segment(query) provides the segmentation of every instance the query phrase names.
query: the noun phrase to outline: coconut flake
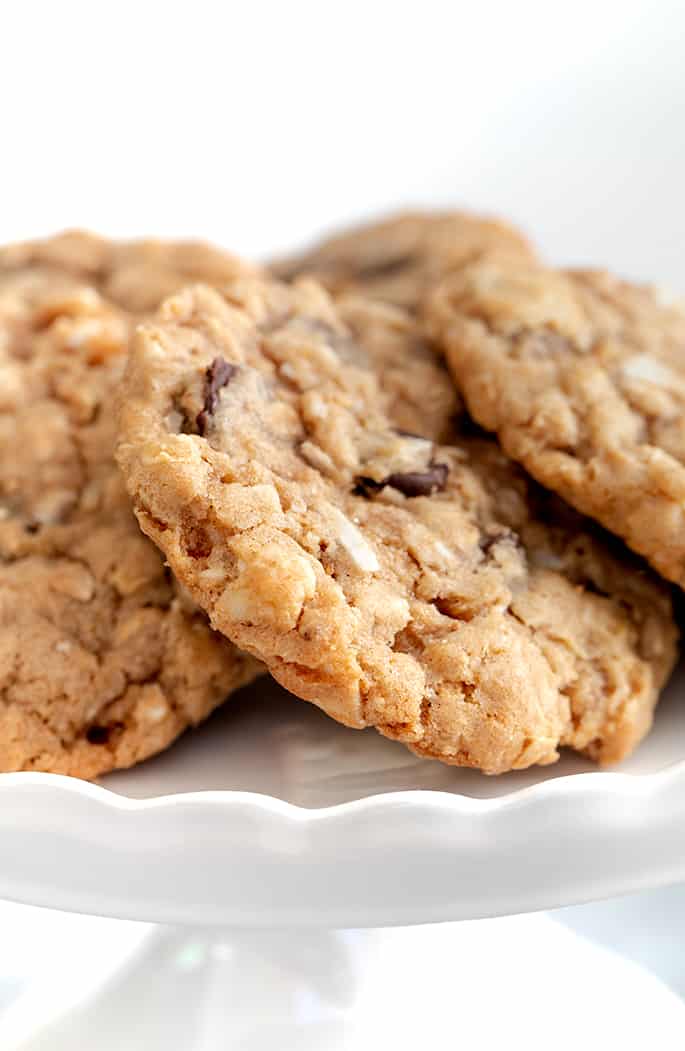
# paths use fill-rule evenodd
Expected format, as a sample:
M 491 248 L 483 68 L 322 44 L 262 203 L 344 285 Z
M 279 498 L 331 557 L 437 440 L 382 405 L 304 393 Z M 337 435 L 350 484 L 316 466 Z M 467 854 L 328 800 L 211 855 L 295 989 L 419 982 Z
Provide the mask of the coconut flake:
M 293 382 L 297 382 L 298 374 L 296 368 L 291 363 L 287 362 L 280 365 L 280 373 L 289 380 Z
M 374 551 L 356 526 L 343 514 L 335 508 L 335 516 L 338 527 L 338 540 L 348 553 L 356 565 L 364 572 L 376 572 L 381 568 Z
M 168 705 L 161 703 L 156 703 L 145 708 L 143 714 L 144 719 L 149 723 L 157 723 L 162 721 L 167 715 L 169 711 Z
M 671 387 L 682 384 L 682 379 L 671 369 L 661 361 L 648 354 L 638 354 L 625 361 L 622 366 L 622 373 L 625 378 L 641 381 L 647 381 L 660 386 Z
M 306 409 L 309 416 L 313 419 L 322 420 L 326 419 L 328 412 L 328 408 L 326 403 L 322 397 L 316 392 L 309 392 L 306 404 Z

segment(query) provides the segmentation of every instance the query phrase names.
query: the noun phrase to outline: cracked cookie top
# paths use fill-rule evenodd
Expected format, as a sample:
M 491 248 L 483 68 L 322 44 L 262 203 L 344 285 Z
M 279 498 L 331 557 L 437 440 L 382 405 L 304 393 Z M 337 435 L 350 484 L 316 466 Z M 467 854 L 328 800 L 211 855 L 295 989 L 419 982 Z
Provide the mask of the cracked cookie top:
M 497 219 L 456 211 L 408 211 L 389 216 L 382 221 L 361 225 L 331 236 L 301 255 L 274 263 L 271 270 L 285 281 L 304 275 L 315 278 L 335 294 L 352 291 L 362 292 L 365 296 L 413 309 L 418 306 L 424 294 L 433 284 L 452 270 L 487 255 L 495 255 L 525 261 L 534 259 L 533 250 L 523 235 L 512 226 Z
M 493 260 L 474 265 L 446 280 L 425 307 L 429 326 L 444 347 L 448 363 L 475 419 L 498 437 L 506 452 L 525 466 L 533 476 L 626 541 L 667 578 L 685 587 L 685 309 L 664 301 L 656 290 L 627 283 L 605 272 L 555 271 L 539 266 L 515 267 Z
M 115 767 L 128 765 L 165 747 L 181 730 L 208 714 L 226 695 L 255 675 L 255 664 L 210 629 L 205 618 L 175 584 L 155 547 L 140 533 L 114 459 L 113 394 L 123 371 L 134 318 L 97 289 L 87 276 L 91 256 L 86 252 L 81 263 L 72 243 L 74 255 L 68 268 L 58 262 L 18 265 L 13 248 L 0 251 L 0 770 L 34 769 L 93 777 Z M 48 242 L 42 251 L 49 256 L 55 242 Z M 142 284 L 138 298 L 147 298 Z
M 553 761 L 565 743 L 607 762 L 626 754 L 647 730 L 660 686 L 674 663 L 675 633 L 668 592 L 641 563 L 612 551 L 584 520 L 543 493 L 467 422 L 450 445 L 434 443 L 434 433 L 456 433 L 455 398 L 447 373 L 407 312 L 357 300 L 337 306 L 316 282 L 279 283 L 244 279 L 218 293 L 200 285 L 168 300 L 155 318 L 139 327 L 122 389 L 119 457 L 142 529 L 160 546 L 174 571 L 219 630 L 261 659 L 284 686 L 352 727 L 373 726 L 421 754 L 493 773 Z M 414 404 L 405 412 L 401 387 L 415 388 Z M 431 376 L 422 420 L 419 384 Z

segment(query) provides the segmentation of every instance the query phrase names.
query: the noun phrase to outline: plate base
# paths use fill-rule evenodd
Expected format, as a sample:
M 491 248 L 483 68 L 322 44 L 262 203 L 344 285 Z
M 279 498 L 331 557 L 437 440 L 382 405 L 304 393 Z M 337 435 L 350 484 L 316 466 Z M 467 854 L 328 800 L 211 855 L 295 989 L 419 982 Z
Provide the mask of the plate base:
M 558 1051 L 577 1051 L 591 1030 L 596 1046 L 615 1046 L 623 1038 L 625 1047 L 658 1046 L 661 1051 L 680 1049 L 685 1005 L 655 979 L 626 961 L 581 939 L 547 917 L 536 916 L 388 931 L 341 931 L 300 933 L 151 930 L 132 956 L 123 954 L 119 968 L 107 967 L 100 986 L 93 989 L 92 962 L 65 952 L 63 966 L 76 988 L 89 969 L 88 990 L 67 1012 L 45 1019 L 44 1000 L 24 998 L 24 1015 L 29 1027 L 11 1032 L 0 1022 L 0 1041 L 3 1051 L 67 1051 L 94 1046 L 100 1051 L 189 1051 L 223 1051 L 227 1046 L 257 1051 L 285 1048 L 303 1051 L 364 1051 L 388 1046 L 409 1051 L 434 1038 L 437 1046 L 458 1027 L 460 1045 L 494 1047 L 511 1044 L 512 1026 L 519 1032 L 522 1010 L 535 1021 L 525 1032 L 529 1051 L 547 1051 L 551 1031 Z M 92 932 L 101 945 L 117 933 L 112 925 Z M 568 990 L 583 1010 L 569 1011 Z

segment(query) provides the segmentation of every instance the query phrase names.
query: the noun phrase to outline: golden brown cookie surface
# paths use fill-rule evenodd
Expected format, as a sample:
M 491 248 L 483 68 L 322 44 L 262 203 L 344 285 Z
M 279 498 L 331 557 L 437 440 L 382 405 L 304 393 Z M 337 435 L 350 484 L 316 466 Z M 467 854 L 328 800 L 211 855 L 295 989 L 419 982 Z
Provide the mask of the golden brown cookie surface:
M 134 319 L 92 284 L 93 244 L 103 251 L 99 239 L 70 241 L 70 261 L 17 261 L 15 249 L 0 250 L 0 770 L 42 770 L 92 777 L 115 767 L 127 766 L 162 749 L 186 727 L 200 721 L 233 690 L 255 676 L 256 665 L 210 629 L 204 617 L 177 588 L 157 551 L 139 530 L 113 457 L 115 423 L 113 397 L 123 370 Z M 145 274 L 138 269 L 138 296 L 146 298 Z M 54 240 L 42 246 L 45 257 L 55 250 Z M 155 286 L 160 271 L 157 265 L 150 279 Z
M 383 220 L 355 227 L 326 239 L 304 254 L 274 264 L 273 271 L 285 280 L 304 275 L 316 278 L 334 294 L 350 291 L 415 310 L 428 289 L 446 274 L 484 256 L 496 255 L 526 262 L 533 258 L 533 250 L 523 235 L 513 227 L 499 220 L 464 212 L 409 211 L 390 216 Z
M 661 303 L 655 290 L 630 284 L 603 272 L 562 272 L 536 266 L 514 267 L 493 261 L 472 266 L 448 279 L 427 304 L 428 323 L 443 345 L 448 362 L 473 417 L 487 429 L 496 432 L 505 451 L 525 466 L 535 478 L 623 539 L 666 577 L 685 587 L 685 310 Z
M 553 761 L 564 743 L 610 762 L 630 750 L 648 729 L 658 692 L 675 659 L 675 634 L 668 592 L 645 568 L 611 552 L 575 514 L 558 510 L 488 439 L 468 438 L 437 446 L 430 431 L 448 429 L 455 405 L 448 377 L 427 345 L 417 354 L 418 331 L 407 313 L 385 315 L 374 305 L 334 304 L 318 285 L 242 280 L 219 294 L 205 287 L 185 290 L 139 330 L 124 386 L 119 456 L 142 528 L 162 549 L 174 571 L 219 630 L 261 659 L 284 686 L 352 727 L 374 726 L 423 755 L 495 772 Z M 434 411 L 421 435 L 419 401 L 411 408 L 414 434 L 394 422 L 399 390 L 387 371 L 388 360 L 425 379 L 429 367 L 432 406 L 442 376 L 445 417 Z

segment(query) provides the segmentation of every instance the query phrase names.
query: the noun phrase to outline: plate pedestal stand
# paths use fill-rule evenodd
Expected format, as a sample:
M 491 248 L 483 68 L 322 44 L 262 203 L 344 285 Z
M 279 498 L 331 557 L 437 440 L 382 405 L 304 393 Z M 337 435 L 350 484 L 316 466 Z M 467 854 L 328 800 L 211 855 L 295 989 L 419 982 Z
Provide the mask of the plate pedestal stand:
M 532 916 L 383 930 L 230 930 L 211 932 L 204 928 L 160 927 L 95 920 L 89 936 L 100 962 L 99 970 L 89 960 L 85 938 L 76 955 L 65 951 L 61 990 L 46 1017 L 45 988 L 29 988 L 18 1011 L 0 1029 L 2 1051 L 212 1051 L 370 1051 L 389 1046 L 404 1051 L 454 1032 L 486 1049 L 502 1045 L 534 1005 L 534 1024 L 525 1039 L 530 1051 L 547 1048 L 553 1030 L 558 1051 L 580 1047 L 590 1018 L 598 1045 L 623 1036 L 629 1048 L 657 1038 L 660 1051 L 676 1051 L 685 1023 L 685 1007 L 677 997 L 636 966 L 578 937 L 547 916 Z M 568 1016 L 568 989 L 583 1000 L 583 1012 Z M 128 928 L 128 939 L 121 937 L 120 927 Z
M 554 1043 L 556 1051 L 586 1045 L 590 1015 L 595 1046 L 617 1046 L 622 1026 L 629 1046 L 682 1047 L 683 1005 L 660 987 L 646 1000 L 644 972 L 579 938 L 547 917 L 524 913 L 685 881 L 685 704 L 685 667 L 681 667 L 661 704 L 653 733 L 619 771 L 596 772 L 577 757 L 564 756 L 557 766 L 494 779 L 416 759 L 377 733 L 353 734 L 264 680 L 158 758 L 105 779 L 105 787 L 45 774 L 0 774 L 0 898 L 25 906 L 0 905 L 0 1050 L 23 1051 L 211 1051 L 215 1048 L 358 1051 L 423 1047 L 432 1036 L 437 1046 L 512 1046 L 512 1031 L 524 1037 L 528 1051 Z M 678 1025 L 656 1037 L 653 1025 L 671 1019 L 677 1007 Z M 641 1012 L 649 1002 L 651 1026 L 640 1035 Z

